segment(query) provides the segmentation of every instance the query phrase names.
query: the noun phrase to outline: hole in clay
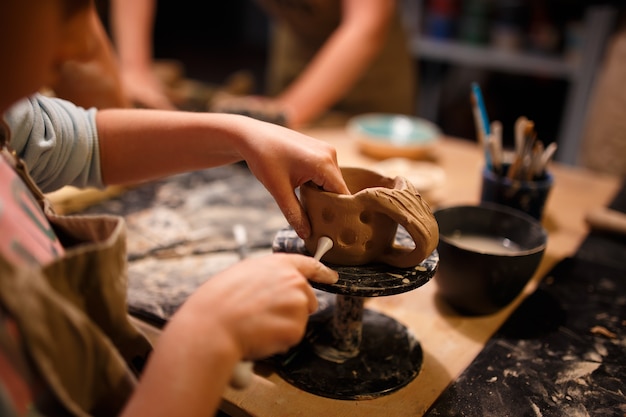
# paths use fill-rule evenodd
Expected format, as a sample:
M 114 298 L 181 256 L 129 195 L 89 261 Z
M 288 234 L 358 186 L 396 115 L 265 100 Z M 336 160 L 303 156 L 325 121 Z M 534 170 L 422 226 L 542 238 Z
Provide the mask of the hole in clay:
M 327 208 L 322 211 L 322 218 L 324 222 L 328 223 L 332 223 L 334 220 L 335 216 L 332 210 L 333 209 Z
M 364 247 L 365 245 L 365 250 L 368 251 L 372 249 L 374 245 L 374 242 L 372 240 L 368 240 L 367 242 L 366 240 Z
M 360 221 L 365 224 L 368 224 L 371 220 L 371 213 L 368 211 L 363 211 L 360 215 Z
M 340 240 L 342 244 L 347 245 L 351 245 L 355 243 L 357 238 L 355 230 L 351 229 L 344 229 L 341 233 L 339 237 Z

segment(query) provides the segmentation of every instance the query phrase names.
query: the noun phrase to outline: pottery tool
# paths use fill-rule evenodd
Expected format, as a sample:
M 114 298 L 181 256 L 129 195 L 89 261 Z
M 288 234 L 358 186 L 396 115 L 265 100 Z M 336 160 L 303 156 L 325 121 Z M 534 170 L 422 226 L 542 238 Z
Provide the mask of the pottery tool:
M 619 234 L 626 235 L 626 213 L 619 212 L 619 211 L 606 208 L 598 208 L 590 211 L 585 215 L 585 220 L 590 227 L 595 230 L 600 230 Z
M 318 239 L 318 244 L 313 258 L 319 261 L 324 254 L 333 247 L 333 240 L 326 236 L 323 236 Z M 303 339 L 304 340 L 308 341 L 308 343 L 313 343 L 317 339 L 319 335 L 319 331 L 314 328 L 308 330 Z M 294 352 L 287 357 L 281 362 L 281 366 L 287 366 L 301 351 L 297 348 Z
M 488 149 L 488 142 L 491 131 L 490 128 L 490 124 L 484 101 L 481 90 L 477 82 L 473 82 L 471 85 L 472 89 L 471 98 L 473 113 L 476 125 L 478 139 L 480 144 L 484 147 L 487 167 L 490 169 L 492 168 L 492 161 L 491 161 Z
M 239 255 L 240 261 L 246 258 L 249 252 L 247 234 L 245 227 L 241 224 L 235 224 L 233 227 L 233 233 L 237 246 L 237 250 Z
M 479 122 L 477 126 L 480 126 L 483 137 L 487 137 L 490 133 L 490 124 L 484 101 L 482 93 L 479 85 L 474 81 L 471 86 L 472 88 L 472 103 L 476 110 L 477 110 L 474 114 L 479 116 L 475 119 Z
M 516 120 L 514 127 L 515 155 L 521 155 L 523 151 L 524 143 L 524 134 L 526 129 L 526 125 L 529 120 L 524 116 L 519 116 Z
M 544 153 L 544 144 L 540 141 L 535 141 L 533 145 L 532 150 L 530 156 L 530 160 L 528 164 L 528 167 L 525 180 L 530 181 L 536 177 L 540 176 L 542 171 L 540 166 L 542 154 Z
M 318 261 L 322 258 L 324 254 L 330 250 L 333 246 L 333 240 L 326 236 L 323 236 L 319 238 L 318 243 L 315 254 L 314 255 L 314 259 L 318 260 Z
M 240 361 L 235 367 L 230 382 L 231 387 L 237 389 L 243 389 L 250 385 L 253 375 L 253 361 Z M 248 241 L 245 227 L 241 224 L 235 224 L 233 227 L 233 232 L 240 260 L 242 260 L 246 258 L 248 254 Z
M 231 387 L 238 389 L 243 389 L 249 386 L 252 380 L 253 374 L 253 361 L 241 361 L 234 368 L 230 383 Z M 244 260 L 248 253 L 247 235 L 245 227 L 240 224 L 235 224 L 233 227 L 233 232 L 240 258 L 240 259 Z M 333 241 L 329 237 L 323 236 L 318 240 L 318 244 L 314 258 L 319 261 L 323 255 L 333 247 Z
M 515 149 L 514 156 L 507 174 L 507 178 L 525 181 L 531 181 L 543 177 L 548 164 L 554 156 L 558 145 L 554 142 L 545 147 L 541 141 L 537 140 L 537 136 L 534 127 L 534 122 L 521 115 L 516 121 L 515 126 Z
M 496 120 L 491 123 L 491 133 L 489 136 L 489 144 L 490 159 L 492 162 L 492 166 L 493 170 L 497 175 L 501 175 L 502 165 L 503 159 L 502 136 L 502 123 Z
M 540 164 L 539 162 L 538 172 L 534 173 L 541 176 L 546 169 L 548 164 L 552 159 L 557 149 L 557 142 L 551 142 L 545 149 L 542 154 L 540 158 Z
M 311 315 L 303 342 L 284 355 L 278 357 L 277 374 L 284 380 L 302 390 L 320 396 L 336 399 L 361 401 L 376 398 L 396 391 L 413 380 L 421 372 L 424 356 L 420 342 L 414 336 L 412 331 L 393 318 L 365 307 L 367 298 L 403 293 L 414 290 L 425 284 L 434 276 L 438 263 L 438 255 L 434 253 L 417 266 L 401 269 L 392 267 L 388 271 L 377 262 L 357 266 L 333 264 L 333 268 L 344 278 L 333 284 L 324 284 L 315 288 L 326 293 L 319 310 Z M 293 229 L 279 231 L 272 246 L 284 252 L 300 253 L 302 240 Z M 328 250 L 333 239 L 327 239 L 331 235 L 322 232 L 312 239 L 314 244 L 309 253 L 316 258 L 321 258 L 324 251 Z M 404 246 L 411 238 L 406 230 L 398 229 L 396 238 Z M 350 375 L 350 381 L 346 380 L 345 375 Z M 332 252 L 326 252 L 329 259 Z M 333 248 L 337 249 L 338 242 Z
M 505 163 L 502 144 L 502 123 L 496 120 L 492 122 L 489 129 L 484 131 L 481 137 L 487 141 L 484 145 L 485 150 L 486 166 L 498 176 L 505 175 L 511 180 L 530 181 L 543 178 L 548 164 L 555 154 L 557 146 L 554 142 L 545 147 L 542 141 L 537 140 L 537 135 L 535 131 L 535 123 L 523 115 L 516 119 L 514 127 L 514 150 L 507 173 L 502 172 L 502 168 Z M 482 129 L 488 121 L 478 86 L 473 82 L 472 100 L 475 120 L 478 128 Z

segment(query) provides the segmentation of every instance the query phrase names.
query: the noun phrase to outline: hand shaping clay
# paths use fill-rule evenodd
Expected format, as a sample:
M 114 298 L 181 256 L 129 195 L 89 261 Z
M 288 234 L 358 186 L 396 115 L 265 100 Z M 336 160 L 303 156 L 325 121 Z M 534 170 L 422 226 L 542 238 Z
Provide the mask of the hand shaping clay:
M 430 208 L 412 184 L 401 176 L 390 178 L 366 169 L 342 167 L 342 172 L 351 194 L 345 195 L 324 191 L 311 182 L 300 187 L 301 201 L 308 215 L 312 230 L 311 236 L 305 240 L 305 246 L 310 253 L 315 253 L 319 238 L 325 235 L 333 240 L 334 245 L 324 256 L 325 261 L 341 265 L 360 265 L 372 262 L 382 262 L 392 266 L 403 268 L 417 265 L 437 247 L 439 235 L 437 223 Z M 402 247 L 393 243 L 399 224 L 405 228 L 415 243 L 415 247 Z

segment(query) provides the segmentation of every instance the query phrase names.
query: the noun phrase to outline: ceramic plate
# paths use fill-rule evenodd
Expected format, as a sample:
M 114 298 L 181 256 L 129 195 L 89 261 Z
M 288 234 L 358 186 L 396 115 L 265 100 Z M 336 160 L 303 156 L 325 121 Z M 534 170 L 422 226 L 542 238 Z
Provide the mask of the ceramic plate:
M 423 159 L 427 157 L 431 148 L 441 136 L 441 131 L 436 125 L 424 119 L 410 116 L 395 114 L 371 113 L 353 117 L 348 121 L 347 128 L 349 134 L 355 138 L 362 153 L 378 159 L 384 159 L 396 157 L 401 157 L 415 159 Z

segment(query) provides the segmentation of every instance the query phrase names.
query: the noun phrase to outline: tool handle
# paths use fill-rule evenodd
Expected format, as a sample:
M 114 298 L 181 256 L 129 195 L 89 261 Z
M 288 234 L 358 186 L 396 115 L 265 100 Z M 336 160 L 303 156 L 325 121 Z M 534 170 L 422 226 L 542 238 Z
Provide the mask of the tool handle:
M 626 214 L 618 211 L 605 208 L 598 208 L 587 213 L 585 219 L 588 224 L 594 229 L 608 231 L 626 235 Z
M 252 361 L 241 361 L 234 368 L 230 383 L 231 387 L 235 389 L 244 389 L 248 387 L 252 381 L 253 373 L 253 365 L 254 365 Z

